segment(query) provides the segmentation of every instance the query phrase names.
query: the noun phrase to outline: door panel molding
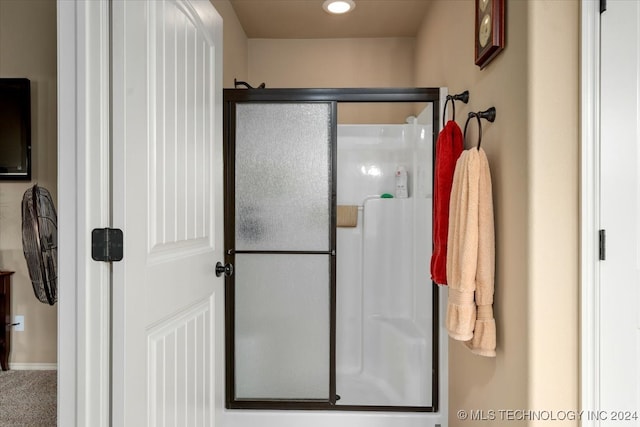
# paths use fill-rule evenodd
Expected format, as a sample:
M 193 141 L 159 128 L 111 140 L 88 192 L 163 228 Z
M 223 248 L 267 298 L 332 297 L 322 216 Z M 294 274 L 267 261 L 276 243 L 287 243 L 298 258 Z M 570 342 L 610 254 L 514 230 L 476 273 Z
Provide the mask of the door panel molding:
M 165 1 L 149 3 L 149 25 L 148 34 L 150 46 L 147 61 L 149 68 L 147 77 L 149 84 L 149 149 L 153 160 L 149 164 L 149 211 L 151 219 L 149 226 L 149 246 L 152 253 L 156 251 L 165 252 L 175 243 L 180 243 L 180 251 L 188 243 L 192 251 L 205 250 L 213 248 L 212 223 L 212 201 L 210 193 L 212 154 L 205 141 L 213 138 L 214 108 L 213 86 L 209 83 L 215 80 L 214 64 L 215 50 L 207 37 L 207 32 L 202 30 L 203 24 L 187 3 Z M 202 115 L 187 114 L 194 109 L 203 111 Z M 196 91 L 196 87 L 205 87 L 203 94 Z M 207 185 L 200 185 L 202 175 Z
M 214 295 L 203 300 L 150 328 L 147 333 L 148 379 L 147 389 L 149 406 L 149 426 L 161 425 L 164 420 L 173 421 L 178 425 L 214 425 L 214 408 L 209 404 L 214 390 L 214 367 L 211 355 L 215 339 L 210 339 L 214 334 L 215 308 Z M 198 402 L 194 405 L 187 405 L 187 402 Z

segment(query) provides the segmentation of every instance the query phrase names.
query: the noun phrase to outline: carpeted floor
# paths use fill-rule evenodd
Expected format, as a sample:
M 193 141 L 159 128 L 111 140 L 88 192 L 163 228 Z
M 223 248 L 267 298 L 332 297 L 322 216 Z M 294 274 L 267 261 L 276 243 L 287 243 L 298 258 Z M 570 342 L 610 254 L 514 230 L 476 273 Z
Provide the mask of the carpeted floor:
M 0 371 L 0 427 L 36 426 L 41 427 L 56 426 L 57 412 L 57 371 L 37 371 L 11 370 L 9 371 Z

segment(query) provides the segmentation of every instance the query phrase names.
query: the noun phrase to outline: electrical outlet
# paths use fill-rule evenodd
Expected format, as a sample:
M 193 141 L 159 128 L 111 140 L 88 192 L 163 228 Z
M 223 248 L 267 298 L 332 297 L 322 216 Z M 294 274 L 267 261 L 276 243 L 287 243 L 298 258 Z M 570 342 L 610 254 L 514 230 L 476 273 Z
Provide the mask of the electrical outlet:
M 18 316 L 14 316 L 13 321 L 11 322 L 13 325 L 13 331 L 19 332 L 20 331 L 24 331 L 24 316 L 22 315 L 16 315 Z

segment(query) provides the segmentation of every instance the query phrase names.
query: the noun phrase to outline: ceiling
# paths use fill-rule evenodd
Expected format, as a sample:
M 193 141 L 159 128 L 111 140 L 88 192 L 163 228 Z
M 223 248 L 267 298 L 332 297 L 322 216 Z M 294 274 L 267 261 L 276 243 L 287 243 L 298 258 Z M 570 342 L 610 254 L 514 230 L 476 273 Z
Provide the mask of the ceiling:
M 417 34 L 431 0 L 355 0 L 356 6 L 354 10 L 344 15 L 331 15 L 322 9 L 323 0 L 230 0 L 231 3 L 248 38 L 349 38 L 372 37 L 413 37 Z

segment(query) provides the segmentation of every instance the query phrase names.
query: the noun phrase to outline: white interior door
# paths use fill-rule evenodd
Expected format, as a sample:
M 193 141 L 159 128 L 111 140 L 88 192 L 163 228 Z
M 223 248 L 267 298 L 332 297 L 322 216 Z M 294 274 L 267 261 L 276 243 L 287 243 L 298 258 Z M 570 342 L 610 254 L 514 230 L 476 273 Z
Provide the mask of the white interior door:
M 599 425 L 629 425 L 640 426 L 640 199 L 640 2 L 634 1 L 609 0 L 601 19 L 601 226 L 606 232 L 606 259 L 601 262 L 600 294 L 600 333 L 599 376 L 600 400 L 598 409 L 608 412 L 608 418 Z M 623 423 L 615 419 L 614 411 L 629 411 L 630 417 Z
M 222 357 L 215 357 L 223 347 L 223 280 L 215 276 L 215 262 L 223 259 L 222 194 L 222 20 L 208 0 L 155 0 L 121 1 L 112 2 L 113 144 L 113 224 L 124 231 L 124 260 L 113 265 L 113 426 L 212 426 L 222 405 L 222 396 L 217 389 L 223 378 L 214 375 Z

